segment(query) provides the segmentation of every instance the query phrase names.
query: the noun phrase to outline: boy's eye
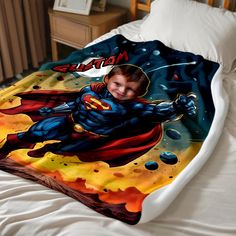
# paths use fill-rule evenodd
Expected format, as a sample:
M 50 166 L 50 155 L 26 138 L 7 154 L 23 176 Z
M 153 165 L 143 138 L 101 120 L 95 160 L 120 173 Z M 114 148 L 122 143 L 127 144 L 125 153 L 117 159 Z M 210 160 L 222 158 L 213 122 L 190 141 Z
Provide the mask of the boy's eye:
M 113 83 L 117 86 L 119 86 L 121 85 L 117 82 L 115 82 Z
M 135 92 L 135 90 L 131 88 L 127 88 L 128 92 L 129 91 Z

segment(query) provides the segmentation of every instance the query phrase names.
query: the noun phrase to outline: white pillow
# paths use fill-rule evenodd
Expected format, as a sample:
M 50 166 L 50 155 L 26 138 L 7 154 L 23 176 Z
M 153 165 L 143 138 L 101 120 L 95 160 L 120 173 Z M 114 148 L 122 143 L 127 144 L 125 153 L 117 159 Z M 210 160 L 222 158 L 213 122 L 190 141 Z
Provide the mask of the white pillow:
M 150 15 L 143 21 L 140 31 L 141 37 L 145 40 L 160 40 L 166 45 L 177 50 L 191 52 L 195 54 L 201 55 L 206 59 L 217 62 L 223 65 L 225 71 L 229 72 L 232 68 L 233 63 L 236 58 L 236 13 L 231 12 L 223 9 L 207 6 L 209 5 L 189 0 L 157 0 L 152 2 Z

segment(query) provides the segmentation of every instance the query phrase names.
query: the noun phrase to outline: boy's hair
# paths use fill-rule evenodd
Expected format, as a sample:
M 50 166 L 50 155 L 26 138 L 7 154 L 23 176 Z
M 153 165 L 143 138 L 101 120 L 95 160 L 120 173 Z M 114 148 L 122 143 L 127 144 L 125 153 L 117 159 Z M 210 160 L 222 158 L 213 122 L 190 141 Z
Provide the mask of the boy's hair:
M 149 79 L 144 71 L 140 68 L 136 66 L 129 64 L 121 64 L 123 65 L 118 65 L 112 68 L 110 72 L 106 75 L 109 80 L 112 76 L 119 74 L 125 76 L 127 79 L 127 81 L 138 82 L 140 82 L 140 85 L 138 91 L 138 96 L 141 96 L 145 94 L 146 93 L 150 82 Z

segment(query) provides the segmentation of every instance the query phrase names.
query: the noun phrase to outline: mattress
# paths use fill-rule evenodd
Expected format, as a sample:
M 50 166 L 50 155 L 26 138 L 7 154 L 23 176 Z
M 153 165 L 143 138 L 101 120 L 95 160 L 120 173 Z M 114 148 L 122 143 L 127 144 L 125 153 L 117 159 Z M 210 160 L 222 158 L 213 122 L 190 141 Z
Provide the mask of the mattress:
M 235 185 L 236 175 L 234 168 L 236 152 L 236 123 L 235 119 L 236 115 L 236 110 L 235 106 L 236 98 L 236 72 L 223 74 L 224 80 L 225 96 L 229 97 L 229 108 L 221 136 L 211 156 L 207 162 L 198 173 L 185 187 L 171 204 L 160 216 L 149 222 L 142 224 L 131 226 L 117 220 L 109 218 L 95 212 L 84 205 L 59 192 L 54 191 L 43 186 L 7 173 L 0 170 L 0 184 L 1 188 L 0 197 L 0 235 L 23 235 L 27 234 L 38 235 L 122 235 L 161 235 L 165 236 L 174 235 L 236 235 L 236 189 Z M 143 21 L 136 21 L 120 27 L 94 41 L 93 44 L 109 38 L 117 34 L 122 34 L 127 38 L 134 41 L 143 41 L 138 33 L 140 25 Z

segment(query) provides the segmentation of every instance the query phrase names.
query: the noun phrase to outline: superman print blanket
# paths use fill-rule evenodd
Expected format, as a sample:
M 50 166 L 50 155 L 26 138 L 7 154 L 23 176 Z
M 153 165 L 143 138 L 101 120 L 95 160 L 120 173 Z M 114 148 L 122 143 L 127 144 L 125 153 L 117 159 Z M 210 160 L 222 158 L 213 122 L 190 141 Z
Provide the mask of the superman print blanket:
M 39 70 L 12 86 L 0 92 L 0 169 L 31 180 L 63 193 L 79 201 L 100 213 L 130 224 L 137 224 L 150 213 L 154 217 L 164 210 L 190 178 L 198 167 L 204 163 L 211 153 L 202 153 L 202 147 L 209 134 L 214 119 L 215 111 L 211 87 L 213 79 L 217 73 L 219 65 L 200 56 L 174 50 L 167 47 L 158 41 L 140 42 L 131 42 L 119 34 L 104 41 L 74 52 L 66 60 L 44 64 Z

